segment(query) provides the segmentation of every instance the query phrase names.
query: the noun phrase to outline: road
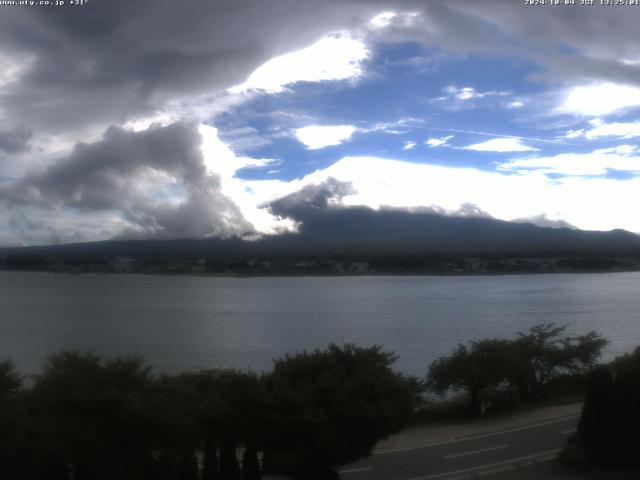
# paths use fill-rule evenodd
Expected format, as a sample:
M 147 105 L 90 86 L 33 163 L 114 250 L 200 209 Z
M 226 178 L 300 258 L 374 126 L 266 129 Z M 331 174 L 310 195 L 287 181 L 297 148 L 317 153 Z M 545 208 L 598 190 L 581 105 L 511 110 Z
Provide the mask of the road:
M 455 480 L 488 476 L 492 474 L 549 461 L 556 457 L 569 436 L 575 431 L 579 415 L 570 415 L 564 417 L 503 430 L 436 443 L 377 451 L 369 458 L 342 468 L 340 471 L 342 480 Z

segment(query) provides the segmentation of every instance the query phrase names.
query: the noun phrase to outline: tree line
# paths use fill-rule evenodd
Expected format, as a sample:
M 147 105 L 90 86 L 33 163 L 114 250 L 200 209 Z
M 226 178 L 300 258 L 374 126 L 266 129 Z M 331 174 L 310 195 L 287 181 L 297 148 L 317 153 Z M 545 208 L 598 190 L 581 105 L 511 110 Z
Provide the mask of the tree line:
M 594 366 L 606 341 L 594 332 L 574 337 L 564 335 L 565 327 L 542 323 L 512 339 L 485 339 L 458 346 L 450 354 L 434 361 L 423 379 L 411 378 L 392 369 L 396 356 L 377 347 L 363 348 L 350 344 L 285 356 L 275 361 L 272 371 L 263 374 L 221 370 L 174 374 L 156 374 L 138 358 L 106 359 L 89 353 L 63 352 L 48 358 L 39 374 L 24 380 L 10 362 L 0 363 L 0 477 L 60 480 L 256 480 L 269 473 L 285 473 L 304 480 L 339 478 L 333 469 L 370 455 L 377 442 L 402 429 L 420 407 L 424 392 L 468 391 L 470 414 L 479 414 L 481 391 L 492 388 L 516 390 L 522 398 L 534 397 L 553 379 L 563 375 L 586 376 L 586 372 Z
M 327 349 L 285 357 L 276 361 L 271 372 L 261 375 L 248 372 L 209 372 L 155 375 L 141 360 L 133 358 L 105 359 L 95 355 L 67 351 L 49 357 L 40 373 L 27 382 L 19 376 L 10 362 L 0 363 L 0 478 L 62 480 L 215 480 L 255 480 L 267 473 L 287 473 L 299 479 L 338 478 L 332 468 L 367 456 L 378 441 L 400 430 L 412 413 L 417 395 L 417 382 L 391 369 L 395 357 L 378 347 L 360 348 L 353 345 L 330 345 Z M 243 454 L 241 464 L 237 455 L 241 450 Z
M 558 326 L 553 323 L 545 323 L 534 326 L 525 333 L 519 332 L 516 339 L 486 339 L 472 342 L 468 345 L 459 344 L 450 355 L 438 358 L 431 364 L 427 378 L 427 388 L 441 394 L 455 390 L 466 390 L 469 394 L 469 413 L 477 416 L 480 412 L 480 395 L 483 390 L 492 388 L 513 391 L 519 399 L 530 399 L 541 393 L 550 381 L 561 376 L 579 376 L 585 378 L 588 371 L 596 364 L 607 341 L 594 331 L 578 336 L 565 336 L 566 326 Z

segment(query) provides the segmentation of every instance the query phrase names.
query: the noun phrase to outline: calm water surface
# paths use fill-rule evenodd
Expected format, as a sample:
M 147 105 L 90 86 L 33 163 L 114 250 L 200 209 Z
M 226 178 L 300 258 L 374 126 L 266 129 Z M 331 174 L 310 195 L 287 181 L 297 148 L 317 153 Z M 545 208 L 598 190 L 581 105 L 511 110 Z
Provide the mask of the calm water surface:
M 12 358 L 23 373 L 37 373 L 46 355 L 65 349 L 88 350 L 105 355 L 141 354 L 147 362 L 162 371 L 190 370 L 210 366 L 227 366 L 260 370 L 269 369 L 273 359 L 285 353 L 324 347 L 331 342 L 354 342 L 362 346 L 380 344 L 398 354 L 397 369 L 422 376 L 433 359 L 450 351 L 458 342 L 489 337 L 509 337 L 542 321 L 568 325 L 569 333 L 585 333 L 593 328 L 611 341 L 606 352 L 607 359 L 640 345 L 640 273 L 529 275 L 454 277 L 305 277 L 283 278 L 227 278 L 178 276 L 80 275 L 0 272 L 0 358 Z

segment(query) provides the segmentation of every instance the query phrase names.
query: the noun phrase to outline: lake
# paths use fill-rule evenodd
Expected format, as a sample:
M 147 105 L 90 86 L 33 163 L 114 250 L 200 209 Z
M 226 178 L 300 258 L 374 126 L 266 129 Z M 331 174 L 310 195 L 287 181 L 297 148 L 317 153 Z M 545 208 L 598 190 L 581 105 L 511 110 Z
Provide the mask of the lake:
M 392 276 L 224 278 L 219 277 L 26 273 L 0 272 L 0 358 L 11 358 L 23 374 L 37 373 L 47 355 L 67 348 L 109 355 L 139 354 L 158 371 L 192 370 L 213 366 L 260 370 L 270 369 L 273 359 L 288 353 L 324 347 L 329 343 L 354 342 L 361 346 L 379 344 L 399 355 L 395 367 L 409 374 L 423 375 L 432 359 L 449 352 L 458 342 L 491 337 L 511 337 L 542 321 L 568 325 L 568 333 L 579 334 L 595 329 L 610 341 L 605 353 L 607 360 L 640 344 L 640 273 L 519 275 L 499 276 Z

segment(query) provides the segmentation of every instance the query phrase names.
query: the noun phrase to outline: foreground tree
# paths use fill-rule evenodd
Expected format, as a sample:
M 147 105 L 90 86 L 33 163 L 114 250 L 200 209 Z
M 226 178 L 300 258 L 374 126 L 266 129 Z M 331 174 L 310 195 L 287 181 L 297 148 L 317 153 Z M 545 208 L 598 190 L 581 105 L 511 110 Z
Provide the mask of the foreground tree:
M 378 441 L 401 429 L 412 412 L 416 395 L 416 383 L 393 371 L 391 366 L 395 359 L 393 354 L 380 351 L 380 347 L 360 348 L 353 345 L 330 345 L 327 350 L 288 356 L 276 361 L 273 372 L 264 379 L 269 404 L 266 410 L 269 436 L 264 443 L 263 469 L 268 473 L 290 473 L 301 479 L 333 478 L 330 468 L 345 464 L 369 455 Z
M 203 455 L 203 463 L 202 480 L 219 480 L 218 469 L 218 460 L 216 446 L 213 435 L 209 433 L 206 437 Z
M 197 417 L 201 435 L 205 440 L 205 449 L 203 479 L 239 479 L 240 472 L 235 450 L 237 444 L 245 447 L 259 445 L 260 439 L 264 438 L 266 429 L 264 423 L 266 403 L 263 385 L 259 377 L 251 372 L 225 371 L 189 375 L 189 381 L 198 393 Z M 216 454 L 216 444 L 220 445 L 219 460 Z
M 608 366 L 595 369 L 590 373 L 583 409 L 575 441 L 578 444 L 573 447 L 582 451 L 588 462 L 593 465 L 615 467 L 640 467 L 640 445 L 637 440 L 640 427 L 640 346 L 633 353 L 618 358 Z
M 0 362 L 0 405 L 4 405 L 16 397 L 22 385 L 22 380 L 15 370 L 13 363 L 9 361 Z
M 432 363 L 427 376 L 427 384 L 432 391 L 443 394 L 452 390 L 460 389 L 468 391 L 470 396 L 470 411 L 473 415 L 480 413 L 480 392 L 484 389 L 503 386 L 517 388 L 521 397 L 530 397 L 536 394 L 553 378 L 559 375 L 585 375 L 587 371 L 595 365 L 607 341 L 593 331 L 578 337 L 563 336 L 566 326 L 558 327 L 551 323 L 533 326 L 527 333 L 520 333 L 516 340 L 498 339 L 488 339 L 471 342 L 468 347 L 461 344 L 448 356 L 443 356 Z
M 460 389 L 467 390 L 470 395 L 469 411 L 472 416 L 480 413 L 480 393 L 482 389 L 498 386 L 505 382 L 511 373 L 511 356 L 513 352 L 509 340 L 486 339 L 481 341 L 471 342 L 470 347 L 460 344 L 451 355 L 439 358 L 431 364 L 426 384 L 435 392 L 443 394 L 453 389 Z
M 248 445 L 245 449 L 243 456 L 242 467 L 242 480 L 261 480 L 261 471 L 259 462 L 257 448 L 253 445 Z
M 584 374 L 595 365 L 604 347 L 608 342 L 593 331 L 577 337 L 563 336 L 567 326 L 557 326 L 553 323 L 537 325 L 529 329 L 528 333 L 519 333 L 519 338 L 513 342 L 514 352 L 513 360 L 516 374 L 511 380 L 518 388 L 521 395 L 530 396 L 538 392 L 551 378 L 560 373 L 575 375 Z
M 0 471 L 0 475 L 17 476 L 18 470 L 22 467 L 21 462 L 18 458 L 20 447 L 20 438 L 24 433 L 23 412 L 20 406 L 22 402 L 20 397 L 22 386 L 22 380 L 15 370 L 13 365 L 10 361 L 0 362 Z
M 220 452 L 220 480 L 240 480 L 241 478 L 240 468 L 236 452 L 236 446 L 235 442 L 230 434 L 224 434 L 222 442 L 222 446 Z
M 50 462 L 71 466 L 75 480 L 109 478 L 117 479 L 134 478 L 149 478 L 153 461 L 151 454 L 154 439 L 153 420 L 147 409 L 151 380 L 150 372 L 138 359 L 120 359 L 105 361 L 95 355 L 64 352 L 48 359 L 42 374 L 37 377 L 29 397 L 32 431 L 30 449 L 34 459 L 48 458 Z

